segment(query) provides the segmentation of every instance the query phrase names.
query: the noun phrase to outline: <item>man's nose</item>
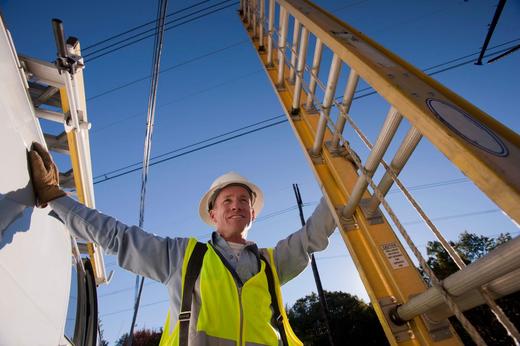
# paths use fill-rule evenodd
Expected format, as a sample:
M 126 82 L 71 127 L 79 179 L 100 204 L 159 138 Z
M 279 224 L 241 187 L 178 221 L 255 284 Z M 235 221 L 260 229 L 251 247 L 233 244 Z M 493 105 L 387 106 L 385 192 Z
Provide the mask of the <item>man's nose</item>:
M 232 201 L 231 206 L 232 209 L 235 210 L 239 210 L 241 209 L 240 202 L 238 201 Z

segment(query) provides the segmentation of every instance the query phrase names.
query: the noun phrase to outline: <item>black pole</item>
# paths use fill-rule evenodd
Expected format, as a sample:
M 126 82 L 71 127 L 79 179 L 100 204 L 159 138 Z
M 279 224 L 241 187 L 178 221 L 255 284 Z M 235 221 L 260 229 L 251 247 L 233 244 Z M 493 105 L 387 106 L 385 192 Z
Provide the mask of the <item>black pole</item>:
M 494 31 L 506 2 L 506 0 L 500 0 L 498 4 L 487 34 L 482 48 L 479 56 L 476 62 L 475 61 L 475 65 L 482 65 L 482 59 L 484 55 L 492 35 Z
M 322 286 L 317 266 L 315 259 L 314 254 L 311 254 L 311 265 L 319 297 L 319 301 L 322 308 L 322 312 L 326 327 L 330 345 L 333 346 L 334 344 L 330 322 L 329 316 L 330 314 L 327 303 L 326 298 Z M 305 224 L 305 219 L 303 213 L 303 204 L 298 186 L 297 184 L 293 184 L 293 186 L 299 211 L 300 218 L 302 226 L 306 225 Z
M 139 306 L 140 304 L 140 300 L 144 282 L 144 277 L 141 277 L 141 279 L 137 297 L 135 301 L 134 308 L 134 314 L 133 312 L 132 322 L 130 330 L 126 344 L 128 346 L 132 346 L 133 342 L 133 333 Z
M 69 55 L 68 54 L 64 37 L 64 33 L 63 24 L 61 20 L 57 19 L 53 19 L 52 22 L 53 31 L 57 48 L 57 54 L 59 58 L 65 58 Z

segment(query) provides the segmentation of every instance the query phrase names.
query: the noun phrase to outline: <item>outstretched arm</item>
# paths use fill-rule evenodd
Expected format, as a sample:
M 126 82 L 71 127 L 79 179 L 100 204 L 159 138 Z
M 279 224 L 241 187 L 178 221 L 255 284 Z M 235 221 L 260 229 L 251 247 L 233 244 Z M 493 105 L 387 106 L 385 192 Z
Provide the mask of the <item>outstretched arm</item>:
M 315 252 L 324 250 L 328 244 L 328 238 L 333 232 L 336 226 L 335 222 L 323 197 L 314 211 L 311 217 L 307 220 L 306 225 L 296 232 L 290 235 L 286 239 L 280 240 L 274 249 L 274 257 L 280 281 L 282 285 L 295 277 L 304 270 L 310 261 L 310 254 Z
M 34 142 L 28 156 L 32 180 L 38 207 L 45 207 L 49 202 L 55 214 L 64 222 L 71 233 L 79 238 L 101 245 L 108 253 L 117 255 L 119 265 L 124 268 L 133 272 L 164 283 L 169 280 L 173 273 L 181 270 L 184 253 L 188 242 L 187 238 L 163 238 L 147 233 L 135 226 L 128 226 L 111 217 L 105 215 L 94 209 L 90 209 L 70 198 L 59 188 L 58 170 L 50 155 L 43 146 Z
M 114 218 L 103 214 L 96 210 L 88 208 L 69 197 L 61 197 L 50 202 L 51 207 L 56 215 L 62 220 L 73 235 L 87 241 L 97 243 L 109 253 L 117 256 L 118 264 L 122 267 L 137 274 L 165 283 L 171 276 L 173 271 L 180 270 L 182 266 L 183 257 L 189 238 L 163 238 L 146 232 L 136 226 L 128 226 Z

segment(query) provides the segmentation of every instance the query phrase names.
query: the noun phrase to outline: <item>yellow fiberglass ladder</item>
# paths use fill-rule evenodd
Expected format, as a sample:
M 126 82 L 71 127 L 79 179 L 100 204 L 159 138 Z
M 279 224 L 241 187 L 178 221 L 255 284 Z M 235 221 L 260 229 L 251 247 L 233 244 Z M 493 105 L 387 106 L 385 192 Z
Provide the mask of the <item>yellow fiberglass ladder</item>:
M 241 0 L 239 13 L 291 124 L 334 215 L 342 236 L 358 270 L 388 339 L 393 345 L 448 345 L 461 343 L 446 318 L 455 315 L 478 345 L 486 343 L 461 312 L 486 302 L 515 341 L 520 341 L 519 332 L 493 300 L 520 290 L 520 257 L 514 254 L 520 250 L 520 238 L 514 239 L 467 267 L 397 177 L 423 137 L 427 139 L 468 177 L 516 223 L 520 223 L 520 170 L 520 136 L 366 36 L 308 1 L 302 0 Z M 461 269 L 442 281 L 437 279 L 384 197 L 393 184 L 397 184 L 406 197 Z M 361 80 L 369 85 L 387 105 L 388 113 L 375 143 L 371 143 L 349 114 L 355 90 Z M 347 122 L 369 150 L 368 158 L 363 163 L 343 135 Z M 383 157 L 404 118 L 409 122 L 409 129 L 390 163 L 384 162 Z M 384 209 L 432 283 L 428 287 L 379 207 Z M 342 101 L 335 97 L 342 67 L 348 69 Z M 386 171 L 378 184 L 374 180 L 374 173 L 381 164 Z M 313 61 L 306 63 L 310 42 L 314 43 Z M 320 72 L 328 67 L 328 78 L 324 81 L 319 80 Z M 331 55 L 330 66 L 323 66 L 326 54 Z M 290 22 L 292 26 L 292 41 L 289 36 Z
M 23 56 L 19 56 L 21 67 L 28 79 L 28 89 L 37 118 L 60 123 L 64 125 L 64 131 L 57 135 L 43 133 L 48 150 L 68 155 L 70 157 L 72 169 L 64 173 L 60 173 L 60 185 L 67 189 L 74 189 L 79 201 L 89 207 L 95 208 L 95 204 L 91 162 L 90 155 L 89 132 L 90 126 L 87 119 L 86 104 L 83 79 L 83 59 L 81 59 L 79 41 L 72 37 L 65 42 L 63 38 L 63 30 L 61 22 L 53 19 L 53 25 L 59 51 L 58 63 L 54 64 Z M 78 243 L 78 250 L 82 253 L 89 255 L 94 272 L 96 284 L 108 283 L 109 279 L 106 275 L 102 250 L 98 245 L 91 243 Z

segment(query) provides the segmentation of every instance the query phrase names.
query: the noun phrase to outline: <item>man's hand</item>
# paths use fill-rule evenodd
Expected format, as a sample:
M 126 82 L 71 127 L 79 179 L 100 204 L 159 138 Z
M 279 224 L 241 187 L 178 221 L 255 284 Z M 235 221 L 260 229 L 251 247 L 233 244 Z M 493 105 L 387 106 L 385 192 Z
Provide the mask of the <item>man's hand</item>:
M 46 207 L 48 202 L 67 194 L 59 188 L 59 175 L 58 170 L 49 153 L 39 143 L 33 142 L 31 150 L 29 154 L 30 171 L 32 179 L 32 182 L 36 197 L 36 205 L 41 208 Z

